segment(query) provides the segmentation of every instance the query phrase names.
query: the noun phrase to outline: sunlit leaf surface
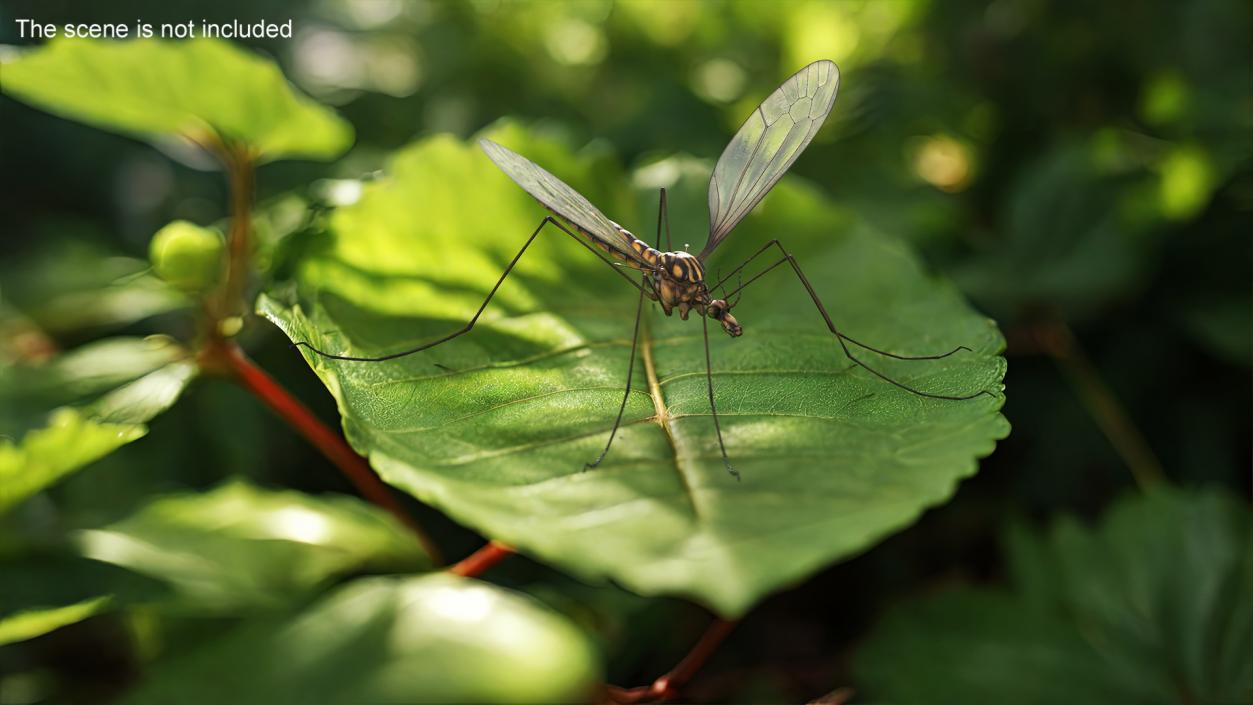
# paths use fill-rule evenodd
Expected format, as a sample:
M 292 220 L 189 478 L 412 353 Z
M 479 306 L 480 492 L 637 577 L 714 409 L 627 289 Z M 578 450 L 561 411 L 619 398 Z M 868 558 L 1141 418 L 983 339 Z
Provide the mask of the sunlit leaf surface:
M 203 144 L 215 139 L 240 144 L 255 150 L 263 161 L 286 157 L 331 158 L 341 153 L 353 139 L 350 125 L 336 115 L 293 90 L 272 60 L 218 40 L 170 41 L 140 39 L 121 42 L 72 39 L 56 39 L 41 47 L 5 61 L 0 72 L 0 88 L 7 94 L 54 113 L 107 130 L 147 137 L 183 137 Z
M 237 480 L 209 492 L 163 497 L 113 525 L 83 532 L 80 541 L 84 555 L 160 579 L 172 585 L 186 603 L 209 611 L 285 605 L 338 575 L 366 569 L 415 569 L 429 566 L 429 560 L 414 537 L 387 514 L 355 498 L 344 496 L 315 497 L 292 491 L 265 491 Z
M 910 523 L 925 507 L 944 501 L 1007 431 L 996 397 L 957 402 L 920 399 L 852 368 L 790 273 L 780 270 L 747 290 L 737 314 L 747 333 L 734 341 L 713 327 L 714 380 L 729 454 L 744 481 L 729 477 L 720 459 L 706 393 L 700 323 L 649 315 L 633 387 L 615 446 L 598 470 L 582 471 L 605 444 L 625 383 L 635 291 L 579 245 L 557 231 L 541 235 L 470 335 L 429 352 L 382 365 L 308 358 L 338 401 L 349 439 L 388 480 L 472 527 L 586 579 L 612 578 L 636 592 L 685 594 L 729 615 Z M 331 216 L 330 229 L 299 265 L 296 286 L 275 289 L 260 309 L 293 337 L 332 351 L 362 355 L 391 352 L 453 330 L 467 320 L 544 212 L 472 145 L 437 137 L 405 150 L 391 166 L 391 178 L 369 187 L 360 202 Z M 724 271 L 776 233 L 796 251 L 833 313 L 851 335 L 891 350 L 924 355 L 966 344 L 975 350 L 935 362 L 874 361 L 881 369 L 917 387 L 950 395 L 1000 389 L 1002 339 L 993 324 L 970 310 L 950 286 L 928 279 L 902 245 L 857 223 L 812 190 L 784 182 L 708 267 Z M 607 214 L 651 241 L 653 210 L 624 203 L 625 183 L 552 142 L 506 127 L 491 135 L 578 187 Z M 671 183 L 676 246 L 703 237 L 708 166 L 671 159 L 639 175 L 651 204 L 656 181 Z
M 23 363 L 0 367 L 0 513 L 8 509 L 72 471 L 147 433 L 146 422 L 175 402 L 198 369 L 181 348 L 164 339 L 113 338 L 93 343 L 44 363 Z
M 407 703 L 524 703 L 589 701 L 600 667 L 585 638 L 569 622 L 527 598 L 481 582 L 440 574 L 408 579 L 379 578 L 356 580 L 295 615 L 251 623 L 183 658 L 156 666 L 142 685 L 122 702 L 132 705 L 159 703 L 163 705 L 305 703 L 356 705 Z
M 1222 494 L 1168 490 L 1122 501 L 1094 530 L 1072 521 L 1062 522 L 1043 540 L 1019 532 L 1010 548 L 1010 561 L 1016 584 L 1014 593 L 969 589 L 954 590 L 893 609 L 860 652 L 857 671 L 863 692 L 888 702 L 910 704 L 1057 703 L 1237 703 L 1253 699 L 1253 663 L 1247 657 L 1253 647 L 1253 519 L 1246 504 Z

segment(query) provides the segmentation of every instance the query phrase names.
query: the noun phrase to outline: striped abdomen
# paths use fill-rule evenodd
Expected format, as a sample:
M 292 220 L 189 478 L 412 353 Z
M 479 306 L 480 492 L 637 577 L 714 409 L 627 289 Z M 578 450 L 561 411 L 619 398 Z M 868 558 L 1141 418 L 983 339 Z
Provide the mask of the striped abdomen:
M 608 241 L 602 236 L 591 232 L 545 205 L 547 209 L 576 231 L 585 236 L 592 245 L 633 268 L 642 271 L 655 271 L 661 253 L 648 246 L 623 227 L 613 221 L 608 221 L 616 230 L 617 238 L 612 242 Z

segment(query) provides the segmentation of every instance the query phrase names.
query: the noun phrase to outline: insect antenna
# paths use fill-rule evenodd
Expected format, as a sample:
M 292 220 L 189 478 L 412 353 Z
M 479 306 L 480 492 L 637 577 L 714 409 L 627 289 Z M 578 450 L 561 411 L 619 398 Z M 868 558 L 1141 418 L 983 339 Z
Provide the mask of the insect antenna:
M 737 307 L 742 297 L 743 282 L 742 275 L 742 269 L 737 275 L 737 288 L 735 291 L 735 297 L 734 302 L 729 302 L 727 307 L 732 308 Z

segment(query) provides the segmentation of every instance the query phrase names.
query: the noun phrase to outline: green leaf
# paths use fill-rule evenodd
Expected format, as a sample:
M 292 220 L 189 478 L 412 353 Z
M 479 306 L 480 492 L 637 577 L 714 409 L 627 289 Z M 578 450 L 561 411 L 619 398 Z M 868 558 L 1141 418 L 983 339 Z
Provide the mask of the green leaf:
M 80 621 L 99 613 L 109 605 L 111 597 L 107 596 L 99 596 L 68 605 L 23 611 L 0 618 L 0 645 L 30 639 Z
M 146 38 L 120 42 L 60 38 L 3 62 L 1 87 L 4 93 L 56 114 L 111 131 L 146 137 L 183 137 L 203 146 L 215 141 L 246 146 L 266 161 L 287 157 L 329 159 L 340 155 L 352 141 L 351 126 L 332 112 L 294 90 L 271 60 L 219 40 L 164 41 Z
M 858 655 L 856 670 L 863 693 L 899 704 L 988 703 L 1233 703 L 1253 700 L 1253 533 L 1253 516 L 1245 504 L 1219 493 L 1161 490 L 1118 503 L 1095 529 L 1071 521 L 1062 522 L 1043 540 L 1018 531 L 1010 541 L 1010 563 L 1016 591 L 954 590 L 893 609 Z
M 75 409 L 65 408 L 53 413 L 46 428 L 29 431 L 19 443 L 0 438 L 0 512 L 3 512 L 69 473 L 144 435 L 144 427 L 127 424 L 99 424 Z
M 591 697 L 600 667 L 585 638 L 566 620 L 524 597 L 486 583 L 440 574 L 414 578 L 375 578 L 359 580 L 340 588 L 299 614 L 252 623 L 181 659 L 156 666 L 139 689 L 122 701 L 127 704 L 196 705 L 200 703 L 307 703 L 357 705 L 401 703 L 495 703 L 582 702 Z
M 304 596 L 335 577 L 360 570 L 416 569 L 430 567 L 430 561 L 410 532 L 384 512 L 349 496 L 313 497 L 303 493 L 264 490 L 236 480 L 208 492 L 176 495 L 157 499 L 125 519 L 105 527 L 82 532 L 80 542 L 84 555 L 169 582 L 189 606 L 212 611 L 283 606 Z
M 94 343 L 41 364 L 22 364 L 0 367 L 0 465 L 0 514 L 75 470 L 146 434 L 146 422 L 173 404 L 198 370 L 181 348 L 165 339 L 114 338 Z
M 918 398 L 852 368 L 791 273 L 781 270 L 748 289 L 736 314 L 747 332 L 736 341 L 711 331 L 715 386 L 728 453 L 744 479 L 737 483 L 722 465 L 708 406 L 699 320 L 666 319 L 650 309 L 633 387 L 613 449 L 599 469 L 582 471 L 605 445 L 625 384 L 636 292 L 582 247 L 554 229 L 539 236 L 470 335 L 422 354 L 379 365 L 307 358 L 338 401 L 347 436 L 387 480 L 476 529 L 587 580 L 611 578 L 637 593 L 687 595 L 727 615 L 740 615 L 763 596 L 867 547 L 913 521 L 924 508 L 944 501 L 1008 430 L 995 398 L 953 402 Z M 440 136 L 417 144 L 395 157 L 390 178 L 368 186 L 359 203 L 332 214 L 327 232 L 297 265 L 294 286 L 276 288 L 258 306 L 290 336 L 326 350 L 364 355 L 394 351 L 453 331 L 469 319 L 544 212 L 472 145 Z M 812 190 L 786 180 L 709 265 L 725 271 L 776 233 L 785 236 L 838 321 L 858 339 L 904 353 L 925 354 L 967 345 L 976 350 L 936 362 L 902 362 L 870 357 L 875 366 L 911 385 L 947 394 L 1000 389 L 1003 340 L 992 323 L 970 311 L 950 286 L 927 279 L 904 246 L 855 222 Z M 573 156 L 558 143 L 505 127 L 492 135 L 577 186 L 609 215 L 643 232 L 652 229 L 632 205 L 613 165 L 598 155 Z M 638 173 L 648 203 L 655 202 L 654 182 L 669 180 L 676 247 L 701 236 L 708 166 L 670 159 Z

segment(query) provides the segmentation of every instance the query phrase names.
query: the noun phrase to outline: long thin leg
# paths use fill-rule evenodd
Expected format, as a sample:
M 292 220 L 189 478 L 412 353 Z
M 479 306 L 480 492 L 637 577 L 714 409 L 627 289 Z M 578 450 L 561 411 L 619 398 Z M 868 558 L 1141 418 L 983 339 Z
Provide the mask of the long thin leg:
M 723 461 L 726 469 L 737 481 L 741 479 L 739 472 L 732 466 L 728 458 L 720 426 L 716 405 L 712 380 L 711 359 L 709 347 L 708 322 L 708 317 L 701 316 L 705 350 L 707 386 L 710 408 Z
M 621 424 L 625 407 L 630 395 L 634 369 L 634 363 L 637 351 L 644 298 L 643 290 L 641 289 L 636 311 L 632 341 L 625 388 L 618 412 L 605 447 L 595 460 L 584 465 L 584 470 L 598 466 L 607 454 Z
M 772 270 L 785 262 L 789 264 L 800 281 L 807 291 L 829 329 L 837 338 L 845 355 L 854 363 L 881 379 L 893 385 L 922 397 L 956 401 L 971 399 L 982 395 L 993 396 L 990 392 L 983 390 L 973 394 L 961 396 L 940 395 L 919 390 L 895 380 L 871 367 L 853 355 L 845 341 L 857 343 L 840 333 L 825 308 L 821 300 L 793 256 L 785 250 L 778 241 L 774 240 L 771 244 L 777 247 L 783 254 L 783 258 L 738 288 L 743 288 L 767 272 Z M 937 359 L 946 355 L 929 358 L 903 358 L 906 359 Z M 900 356 L 888 355 L 895 358 Z
M 371 362 L 385 361 L 411 355 L 431 348 L 460 336 L 471 330 L 497 291 L 546 224 L 551 224 L 572 237 L 611 266 L 613 271 L 620 275 L 629 283 L 641 291 L 641 297 L 646 294 L 645 286 L 635 281 L 603 257 L 591 246 L 551 217 L 544 218 L 536 229 L 528 238 L 522 247 L 509 263 L 472 318 L 461 328 L 439 339 L 403 351 L 376 357 L 371 357 L 340 355 L 325 352 L 304 341 L 299 341 L 293 344 L 298 347 L 302 346 L 325 358 L 348 361 Z
M 634 362 L 637 352 L 643 305 L 644 292 L 641 287 L 641 294 L 637 306 L 628 371 L 627 380 L 619 410 L 605 447 L 600 454 L 594 461 L 585 464 L 584 470 L 596 467 L 606 456 L 621 424 L 623 413 L 630 394 L 634 368 Z M 662 240 L 662 227 L 664 221 L 666 238 L 669 239 L 669 229 L 666 193 L 665 189 L 661 187 L 660 191 L 656 241 L 656 247 L 660 248 Z M 648 283 L 648 277 L 644 276 L 644 281 Z
M 749 285 L 775 268 L 789 261 L 791 255 L 786 252 L 779 241 L 776 239 L 769 242 L 727 275 L 721 278 L 712 288 L 719 286 L 732 276 L 738 274 L 752 261 L 772 247 L 776 247 L 784 254 L 783 258 L 775 262 L 752 277 L 746 282 L 739 283 L 737 287 L 726 294 L 725 299 L 729 299 L 740 292 Z M 859 341 L 841 332 L 835 332 L 839 338 L 871 352 L 887 357 L 903 360 L 936 360 L 945 358 L 961 351 L 971 351 L 967 346 L 958 346 L 943 354 L 912 356 L 899 354 L 879 349 Z

